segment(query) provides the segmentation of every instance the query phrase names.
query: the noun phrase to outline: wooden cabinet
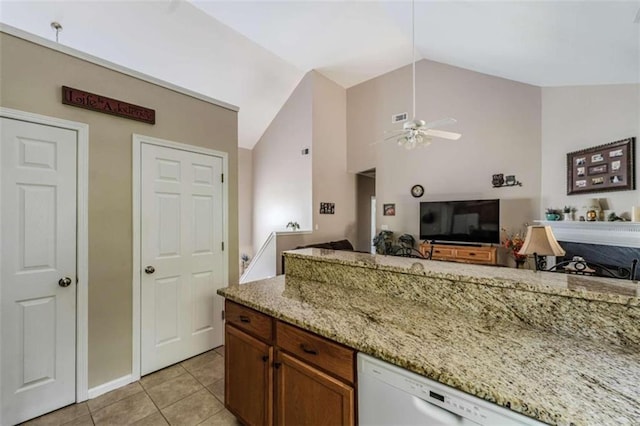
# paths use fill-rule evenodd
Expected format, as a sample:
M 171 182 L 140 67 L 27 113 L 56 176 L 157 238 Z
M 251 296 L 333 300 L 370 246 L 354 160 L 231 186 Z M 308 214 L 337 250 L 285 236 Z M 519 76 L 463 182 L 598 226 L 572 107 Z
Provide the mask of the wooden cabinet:
M 338 425 L 354 425 L 354 387 L 339 380 L 282 351 L 278 351 L 276 356 L 277 374 L 277 391 L 276 424 L 293 426 L 302 425 L 325 425 L 329 426 Z
M 349 383 L 354 383 L 354 377 L 355 351 L 321 337 L 298 328 L 282 322 L 277 322 L 277 347 L 286 351 L 300 359 L 308 363 L 318 367 Z
M 231 324 L 268 343 L 271 343 L 273 339 L 273 318 L 249 308 L 236 303 L 227 301 L 225 305 L 225 318 L 226 324 Z
M 285 323 L 246 307 L 227 300 L 225 306 L 226 317 L 225 334 L 225 406 L 246 425 L 305 425 L 355 425 L 355 351 L 317 335 Z
M 488 246 L 475 247 L 469 246 L 464 246 L 429 244 L 420 244 L 419 250 L 423 256 L 427 257 L 430 252 L 432 260 L 444 260 L 458 262 L 492 265 L 497 264 L 497 248 Z
M 227 326 L 225 332 L 225 405 L 246 425 L 271 425 L 273 417 L 272 413 L 273 401 L 273 347 L 232 326 Z

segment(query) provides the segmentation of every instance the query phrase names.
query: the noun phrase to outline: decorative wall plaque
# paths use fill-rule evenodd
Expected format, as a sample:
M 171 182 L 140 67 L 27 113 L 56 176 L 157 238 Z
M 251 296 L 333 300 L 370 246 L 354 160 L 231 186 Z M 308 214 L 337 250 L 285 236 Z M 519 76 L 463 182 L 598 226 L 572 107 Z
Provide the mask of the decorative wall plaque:
M 74 106 L 117 116 L 139 121 L 151 124 L 155 124 L 155 110 L 125 102 L 73 88 L 62 86 L 62 103 L 68 105 Z
M 319 213 L 322 214 L 334 214 L 335 212 L 335 203 L 325 202 L 321 202 L 320 205 L 320 209 Z

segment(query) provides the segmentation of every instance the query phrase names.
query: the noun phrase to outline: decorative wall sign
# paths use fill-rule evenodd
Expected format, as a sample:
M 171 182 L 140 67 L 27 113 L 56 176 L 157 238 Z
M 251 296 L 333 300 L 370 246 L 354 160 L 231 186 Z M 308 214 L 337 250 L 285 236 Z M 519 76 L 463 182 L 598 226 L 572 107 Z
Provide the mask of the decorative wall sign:
M 335 203 L 324 202 L 320 202 L 320 209 L 319 213 L 322 214 L 334 214 L 335 212 Z
M 495 188 L 515 186 L 522 186 L 521 182 L 517 180 L 515 175 L 505 175 L 501 173 L 499 174 L 492 174 L 492 186 Z
M 62 103 L 64 104 L 105 113 L 151 124 L 155 124 L 155 110 L 128 103 L 77 89 L 71 88 L 66 86 L 62 86 Z
M 392 204 L 383 204 L 383 215 L 386 216 L 395 216 L 395 203 L 390 203 Z
M 567 194 L 570 195 L 595 192 L 601 192 L 631 190 L 635 189 L 635 138 L 629 138 L 575 152 L 567 153 Z

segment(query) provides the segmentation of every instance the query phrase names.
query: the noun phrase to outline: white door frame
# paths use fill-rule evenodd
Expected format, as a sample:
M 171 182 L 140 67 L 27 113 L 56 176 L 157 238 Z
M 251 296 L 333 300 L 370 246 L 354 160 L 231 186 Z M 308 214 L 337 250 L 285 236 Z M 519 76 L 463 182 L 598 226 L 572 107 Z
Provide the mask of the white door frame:
M 132 156 L 133 186 L 132 190 L 133 234 L 133 293 L 132 306 L 133 310 L 132 317 L 133 326 L 132 335 L 132 381 L 140 380 L 141 368 L 141 273 L 141 261 L 140 257 L 141 247 L 141 228 L 140 224 L 141 214 L 141 146 L 144 143 L 196 153 L 220 157 L 222 158 L 222 172 L 226 178 L 222 184 L 223 220 L 223 241 L 225 249 L 222 254 L 224 267 L 223 276 L 224 283 L 228 283 L 229 265 L 228 254 L 229 250 L 228 233 L 228 153 L 201 147 L 171 141 L 137 134 L 132 134 Z
M 0 117 L 8 118 L 38 124 L 51 126 L 75 131 L 77 135 L 77 232 L 76 251 L 77 261 L 76 310 L 76 382 L 75 386 L 76 402 L 88 400 L 88 174 L 89 126 L 86 124 L 13 109 L 0 107 Z M 2 424 L 2 413 L 0 413 L 0 424 Z

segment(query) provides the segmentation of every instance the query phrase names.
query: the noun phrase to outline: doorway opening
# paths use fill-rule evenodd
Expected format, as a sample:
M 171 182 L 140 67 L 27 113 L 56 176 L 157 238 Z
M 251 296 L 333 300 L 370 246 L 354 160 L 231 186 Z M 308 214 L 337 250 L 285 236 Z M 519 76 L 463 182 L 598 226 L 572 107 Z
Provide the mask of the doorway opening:
M 376 200 L 375 196 L 376 176 L 375 168 L 357 173 L 356 191 L 357 229 L 357 240 L 355 246 L 356 251 L 369 252 L 375 252 L 372 241 L 375 236 L 376 222 L 375 224 L 376 210 Z

